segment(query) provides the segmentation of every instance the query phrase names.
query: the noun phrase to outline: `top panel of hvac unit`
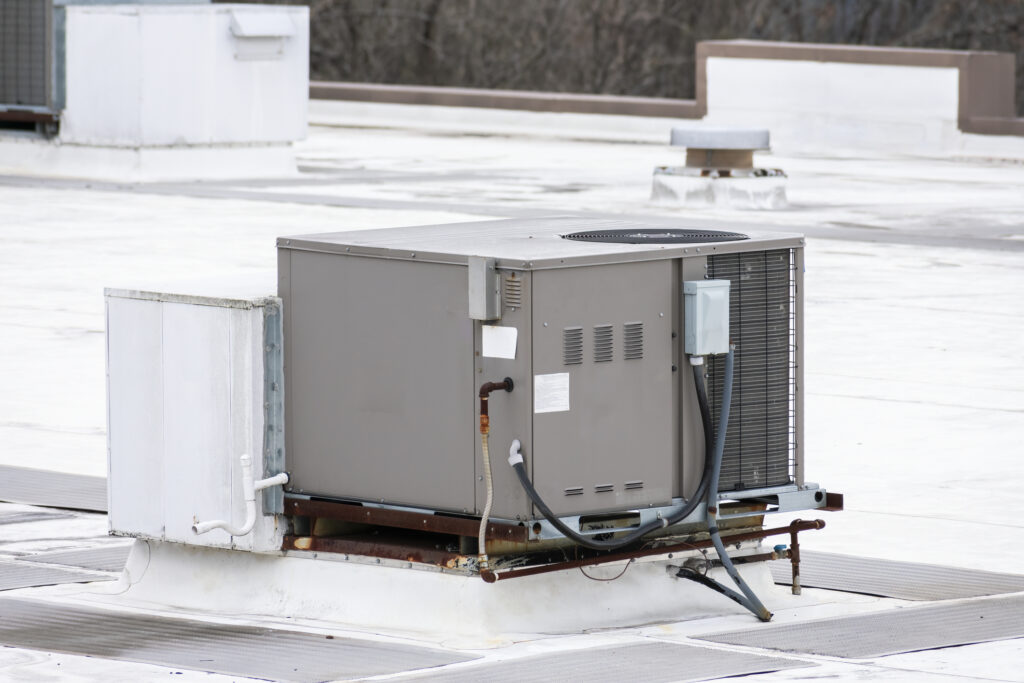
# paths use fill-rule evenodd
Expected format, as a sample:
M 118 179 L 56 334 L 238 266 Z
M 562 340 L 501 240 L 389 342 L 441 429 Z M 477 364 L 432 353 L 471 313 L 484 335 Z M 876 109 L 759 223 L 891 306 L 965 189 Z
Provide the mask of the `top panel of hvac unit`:
M 278 246 L 283 248 L 443 263 L 465 264 L 470 256 L 494 258 L 498 267 L 515 270 L 536 270 L 613 262 L 642 261 L 677 257 L 686 255 L 722 253 L 792 247 L 802 245 L 802 235 L 753 231 L 747 226 L 729 226 L 729 231 L 711 230 L 701 226 L 636 221 L 577 217 L 545 217 L 343 232 L 278 238 Z

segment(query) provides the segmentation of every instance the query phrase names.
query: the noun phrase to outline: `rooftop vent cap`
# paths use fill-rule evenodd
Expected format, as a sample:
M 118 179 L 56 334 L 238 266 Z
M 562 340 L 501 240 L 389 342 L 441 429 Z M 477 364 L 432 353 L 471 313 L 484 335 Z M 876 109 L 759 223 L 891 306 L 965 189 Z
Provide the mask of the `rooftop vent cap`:
M 647 228 L 628 230 L 602 230 L 578 232 L 562 235 L 563 239 L 578 241 L 604 243 L 645 244 L 693 244 L 734 241 L 750 239 L 747 235 L 732 232 L 712 230 L 674 229 L 654 229 Z
M 675 127 L 671 129 L 670 145 L 674 146 L 707 150 L 769 150 L 770 135 L 768 129 L 713 128 Z

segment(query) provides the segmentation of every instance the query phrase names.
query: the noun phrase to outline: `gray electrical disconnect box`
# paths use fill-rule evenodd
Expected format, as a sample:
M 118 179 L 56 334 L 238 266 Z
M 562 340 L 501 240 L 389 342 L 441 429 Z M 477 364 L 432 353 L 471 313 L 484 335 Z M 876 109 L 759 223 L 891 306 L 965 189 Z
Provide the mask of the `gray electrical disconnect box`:
M 730 280 L 701 280 L 683 282 L 684 302 L 684 327 L 685 331 L 684 350 L 688 355 L 699 356 L 727 353 L 729 349 L 729 300 Z
M 292 494 L 415 508 L 445 513 L 479 515 L 485 499 L 478 428 L 478 389 L 483 382 L 512 378 L 515 390 L 492 392 L 489 405 L 496 519 L 527 520 L 539 518 L 504 457 L 514 439 L 521 443 L 527 470 L 539 494 L 558 515 L 595 515 L 662 506 L 694 493 L 703 469 L 704 436 L 684 341 L 692 331 L 683 283 L 697 282 L 694 295 L 727 296 L 729 316 L 696 317 L 715 332 L 695 337 L 695 352 L 715 353 L 731 339 L 737 348 L 733 402 L 720 491 L 761 491 L 801 484 L 800 309 L 802 238 L 784 234 L 747 235 L 667 228 L 624 221 L 552 218 L 360 231 L 279 239 L 279 287 L 285 322 L 286 460 Z M 704 367 L 716 420 L 722 377 L 721 356 L 712 356 Z

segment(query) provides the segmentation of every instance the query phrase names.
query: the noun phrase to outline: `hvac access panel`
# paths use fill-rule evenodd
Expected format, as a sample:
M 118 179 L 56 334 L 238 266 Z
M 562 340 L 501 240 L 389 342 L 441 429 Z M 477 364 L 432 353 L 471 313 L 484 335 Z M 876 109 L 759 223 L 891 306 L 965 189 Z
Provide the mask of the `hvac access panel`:
M 533 482 L 541 496 L 558 515 L 593 513 L 668 504 L 672 497 L 676 457 L 673 393 L 673 261 L 655 261 L 536 271 L 533 275 L 533 385 L 531 398 L 533 402 Z
M 466 267 L 392 259 L 365 258 L 309 251 L 281 250 L 279 259 L 280 287 L 285 303 L 286 466 L 291 475 L 289 490 L 313 496 L 370 501 L 462 512 L 475 509 L 474 410 L 473 344 L 474 326 L 467 314 Z

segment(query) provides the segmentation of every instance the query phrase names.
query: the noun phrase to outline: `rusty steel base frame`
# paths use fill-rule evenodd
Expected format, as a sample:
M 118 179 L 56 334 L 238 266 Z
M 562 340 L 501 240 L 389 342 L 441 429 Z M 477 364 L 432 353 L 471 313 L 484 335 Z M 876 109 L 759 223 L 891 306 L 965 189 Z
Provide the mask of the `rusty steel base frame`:
M 592 555 L 565 561 L 540 564 L 501 571 L 481 572 L 481 577 L 487 582 L 492 583 L 498 581 L 575 568 L 622 561 L 628 561 L 643 557 L 665 555 L 694 550 L 702 550 L 714 546 L 709 537 L 678 543 L 673 543 L 618 552 L 580 551 L 580 555 Z M 799 531 L 823 529 L 826 523 L 821 519 L 812 521 L 796 520 L 787 526 L 734 534 L 722 535 L 721 540 L 727 545 L 748 541 L 760 540 L 777 535 L 790 534 L 791 542 L 795 544 Z M 798 592 L 799 568 L 799 554 L 797 545 L 797 553 L 790 558 L 793 564 L 794 580 L 794 592 Z M 779 558 L 767 553 L 757 557 L 765 561 Z M 757 561 L 750 557 L 746 562 Z
M 288 497 L 285 501 L 285 513 L 296 519 L 306 519 L 308 528 L 297 529 L 285 536 L 282 549 L 333 553 L 432 565 L 445 569 L 477 574 L 488 583 L 569 569 L 707 549 L 714 545 L 706 533 L 693 534 L 681 542 L 678 537 L 665 537 L 638 542 L 633 547 L 614 551 L 591 550 L 581 547 L 532 550 L 528 541 L 530 530 L 523 524 L 490 523 L 487 529 L 487 539 L 522 546 L 523 551 L 514 555 L 515 568 L 478 571 L 475 560 L 475 549 L 464 546 L 465 538 L 475 538 L 479 523 L 477 519 L 453 515 L 430 514 L 372 506 Z M 727 545 L 762 540 L 773 536 L 790 535 L 790 545 L 787 550 L 740 557 L 735 562 L 748 563 L 790 557 L 793 575 L 792 592 L 800 594 L 799 549 L 798 532 L 825 528 L 825 521 L 819 520 L 796 520 L 786 526 L 722 534 L 721 539 Z M 314 534 L 315 520 L 330 520 L 349 525 L 343 535 L 335 536 Z M 841 509 L 842 498 L 829 500 L 829 509 Z

